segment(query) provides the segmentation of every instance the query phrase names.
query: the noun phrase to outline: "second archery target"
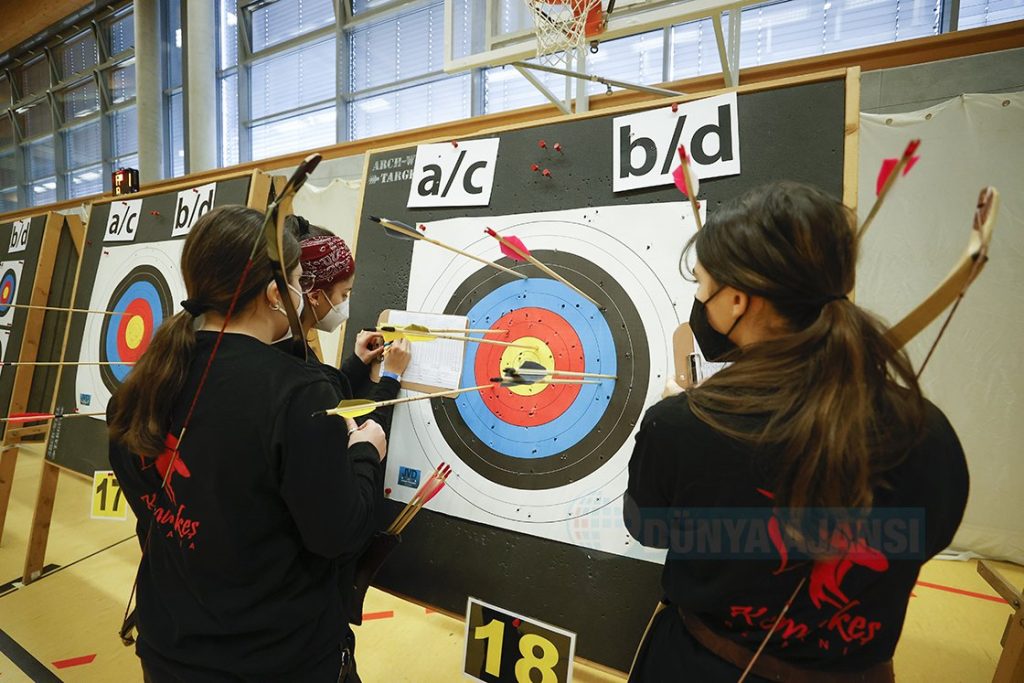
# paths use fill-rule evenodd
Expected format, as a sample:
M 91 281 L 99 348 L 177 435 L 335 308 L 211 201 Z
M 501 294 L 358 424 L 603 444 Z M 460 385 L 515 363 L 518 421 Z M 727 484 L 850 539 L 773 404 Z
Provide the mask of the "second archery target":
M 178 272 L 183 240 L 107 247 L 102 258 L 106 262 L 98 274 L 93 290 L 89 309 L 109 312 L 104 315 L 88 314 L 80 360 L 99 364 L 81 366 L 77 378 L 76 389 L 78 408 L 83 411 L 94 412 L 104 410 L 110 396 L 130 373 L 134 363 L 142 356 L 162 322 L 175 313 L 177 302 L 186 298 Z
M 434 509 L 453 515 L 623 555 L 646 557 L 652 553 L 632 541 L 621 524 L 621 509 L 629 456 L 644 407 L 658 400 L 666 382 L 665 368 L 672 368 L 671 336 L 689 309 L 695 287 L 678 273 L 678 247 L 695 228 L 688 204 L 675 202 L 631 207 L 602 207 L 517 215 L 451 219 L 427 224 L 425 234 L 529 276 L 523 280 L 420 241 L 414 245 L 406 310 L 467 316 L 469 328 L 509 331 L 487 337 L 531 347 L 527 349 L 467 343 L 462 365 L 461 387 L 479 386 L 528 360 L 546 369 L 616 376 L 593 384 L 531 384 L 492 388 L 456 398 L 413 403 L 395 414 L 387 482 L 395 499 L 406 500 L 414 492 L 399 485 L 399 468 L 420 469 L 425 475 L 441 462 L 455 463 L 449 494 L 435 498 Z M 483 233 L 485 226 L 522 239 L 534 256 L 581 290 L 586 297 L 529 265 L 502 257 L 494 240 Z
M 15 304 L 23 266 L 23 261 L 0 262 L 0 322 L 10 323 L 16 310 L 11 304 Z

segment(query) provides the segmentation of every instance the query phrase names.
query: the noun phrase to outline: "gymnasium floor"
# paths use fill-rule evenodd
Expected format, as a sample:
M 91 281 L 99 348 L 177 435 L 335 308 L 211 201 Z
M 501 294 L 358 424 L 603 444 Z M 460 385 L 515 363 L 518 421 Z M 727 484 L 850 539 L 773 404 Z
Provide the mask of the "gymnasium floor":
M 0 588 L 0 683 L 23 681 L 141 681 L 141 674 L 133 650 L 122 646 L 116 634 L 139 555 L 132 522 L 92 521 L 88 517 L 90 484 L 83 479 L 61 474 L 46 562 L 60 565 L 62 569 L 26 587 L 14 590 Z M 975 562 L 933 561 L 923 568 L 895 660 L 897 677 L 901 683 L 932 682 L 989 682 L 1001 649 L 999 643 L 1010 609 L 977 574 Z M 358 629 L 360 674 L 366 683 L 448 683 L 459 680 L 463 650 L 463 622 L 374 590 L 368 597 L 364 625 Z M 35 449 L 24 449 L 19 457 L 10 508 L 0 551 L 0 585 L 20 576 L 42 458 Z M 621 676 L 578 662 L 573 680 L 584 683 L 624 680 Z M 1024 585 L 1024 567 L 999 563 L 999 567 L 1015 585 Z M 30 676 L 10 660 L 16 658 L 31 672 L 33 663 L 37 671 Z

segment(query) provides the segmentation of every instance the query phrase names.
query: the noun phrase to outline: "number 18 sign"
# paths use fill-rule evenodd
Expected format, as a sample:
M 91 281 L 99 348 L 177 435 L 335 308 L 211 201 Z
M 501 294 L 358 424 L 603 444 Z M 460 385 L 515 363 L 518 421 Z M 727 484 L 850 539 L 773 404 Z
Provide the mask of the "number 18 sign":
M 470 597 L 467 604 L 464 672 L 467 678 L 487 683 L 571 683 L 576 634 L 494 606 Z

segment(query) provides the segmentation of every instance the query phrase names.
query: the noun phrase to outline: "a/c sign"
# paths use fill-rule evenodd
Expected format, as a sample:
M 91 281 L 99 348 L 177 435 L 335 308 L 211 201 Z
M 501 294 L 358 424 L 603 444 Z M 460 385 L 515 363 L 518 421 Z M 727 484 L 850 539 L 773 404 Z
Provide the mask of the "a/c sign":
M 499 144 L 499 138 L 461 141 L 455 143 L 422 144 L 418 145 L 407 208 L 485 206 L 489 205 Z

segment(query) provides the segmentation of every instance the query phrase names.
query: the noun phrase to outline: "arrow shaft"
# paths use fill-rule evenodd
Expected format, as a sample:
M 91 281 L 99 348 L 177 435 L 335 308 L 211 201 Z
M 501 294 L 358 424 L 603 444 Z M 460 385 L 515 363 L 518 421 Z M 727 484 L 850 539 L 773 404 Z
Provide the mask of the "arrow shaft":
M 14 423 L 43 421 L 55 419 L 58 415 L 45 413 L 38 414 L 25 414 L 21 415 L 17 414 L 9 416 L 4 418 L 0 418 L 0 422 Z M 58 416 L 63 418 L 91 416 L 104 416 L 106 412 L 90 412 L 86 413 L 69 413 Z
M 19 308 L 39 310 L 45 310 L 61 312 L 80 313 L 107 315 L 116 316 L 125 314 L 125 312 L 120 312 L 101 310 L 60 307 L 24 304 L 5 304 L 3 308 Z
M 583 372 L 555 370 L 549 371 L 544 371 L 525 369 L 518 369 L 515 374 L 530 376 L 551 376 L 556 375 L 570 377 L 584 377 L 610 379 L 617 379 L 616 375 Z
M 890 190 L 895 183 L 898 176 L 902 174 L 902 170 L 909 162 L 909 156 L 903 155 L 886 180 L 863 223 L 856 234 L 858 238 L 862 237 L 878 214 L 885 199 Z
M 681 166 L 682 172 L 686 183 L 687 193 L 686 193 L 693 212 L 698 230 L 702 230 L 703 226 L 699 210 L 699 203 L 695 196 L 693 178 L 688 157 L 680 150 Z
M 468 342 L 473 343 L 486 344 L 531 350 L 535 350 L 534 346 L 519 344 L 512 342 L 506 342 L 490 339 L 456 335 L 436 334 L 431 334 L 434 338 Z
M 483 258 L 421 234 L 413 230 L 397 224 L 384 218 L 380 218 L 380 224 L 401 233 L 426 242 L 461 255 L 519 278 L 526 279 L 527 276 Z
M 379 408 L 393 406 L 416 401 L 435 398 L 443 398 L 481 390 L 492 386 L 488 384 L 474 387 L 451 390 L 446 391 L 388 400 L 366 405 L 359 406 L 360 409 L 370 408 L 370 412 Z M 338 407 L 324 412 L 328 415 L 342 415 L 346 412 L 345 408 Z
M 494 237 L 499 241 L 501 245 L 507 248 L 529 262 L 550 277 L 569 287 L 596 306 L 600 307 L 597 302 L 563 277 L 534 257 L 529 253 L 521 249 L 511 242 L 494 232 Z
M 30 362 L 15 361 L 17 362 L 0 362 L 0 367 L 11 366 L 101 366 L 118 365 L 133 366 L 135 362 L 91 362 L 75 362 L 63 361 L 41 362 L 36 361 Z

